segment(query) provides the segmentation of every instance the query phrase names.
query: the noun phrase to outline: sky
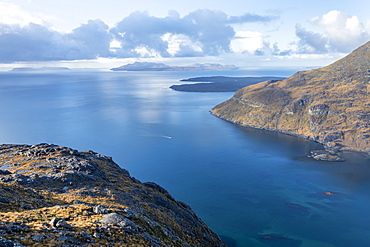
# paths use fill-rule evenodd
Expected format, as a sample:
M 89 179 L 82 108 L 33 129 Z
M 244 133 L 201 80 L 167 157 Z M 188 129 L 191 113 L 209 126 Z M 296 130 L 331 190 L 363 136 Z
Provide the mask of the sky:
M 105 67 L 137 61 L 163 62 L 172 65 L 179 65 L 199 63 L 212 63 L 231 64 L 242 68 L 257 67 L 315 67 L 324 66 L 344 56 L 358 47 L 370 40 L 370 1 L 366 0 L 340 1 L 336 0 L 314 0 L 308 1 L 284 0 L 277 1 L 269 0 L 252 1 L 248 0 L 189 0 L 185 1 L 171 0 L 78 0 L 0 0 L 0 66 L 38 66 L 66 64 L 71 67 Z

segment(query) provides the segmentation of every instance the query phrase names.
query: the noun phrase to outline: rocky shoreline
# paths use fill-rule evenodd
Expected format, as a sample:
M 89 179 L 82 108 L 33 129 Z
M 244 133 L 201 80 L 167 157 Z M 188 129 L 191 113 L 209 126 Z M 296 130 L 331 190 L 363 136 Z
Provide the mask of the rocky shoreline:
M 322 161 L 337 162 L 341 162 L 346 161 L 340 157 L 340 154 L 345 151 L 350 152 L 361 153 L 365 155 L 370 155 L 370 153 L 366 152 L 362 152 L 357 150 L 352 149 L 344 148 L 339 149 L 331 147 L 330 143 L 320 142 L 320 140 L 315 139 L 305 135 L 287 131 L 286 130 L 278 129 L 267 128 L 245 124 L 225 117 L 221 114 L 216 114 L 210 110 L 210 113 L 214 116 L 226 121 L 240 126 L 245 127 L 280 133 L 297 137 L 310 140 L 322 144 L 325 150 L 312 150 L 308 156 L 309 157 L 318 160 Z
M 152 182 L 143 183 L 130 176 L 129 172 L 121 168 L 110 158 L 91 151 L 79 151 L 66 147 L 43 143 L 35 145 L 12 145 L 8 144 L 0 145 L 0 246 L 225 246 L 220 239 L 191 209 L 187 204 L 176 200 L 162 187 Z

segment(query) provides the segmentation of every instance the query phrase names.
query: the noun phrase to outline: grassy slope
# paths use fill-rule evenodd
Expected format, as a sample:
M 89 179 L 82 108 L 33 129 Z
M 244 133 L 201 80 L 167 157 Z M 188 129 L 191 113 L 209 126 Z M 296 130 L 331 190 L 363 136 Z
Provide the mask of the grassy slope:
M 218 105 L 211 111 L 214 115 L 239 124 L 254 127 L 280 131 L 313 139 L 332 147 L 366 152 L 370 152 L 370 100 L 369 94 L 370 88 L 369 80 L 370 72 L 370 44 L 369 42 L 344 58 L 326 67 L 319 69 L 299 72 L 285 80 L 272 83 L 264 82 L 241 89 L 229 100 Z

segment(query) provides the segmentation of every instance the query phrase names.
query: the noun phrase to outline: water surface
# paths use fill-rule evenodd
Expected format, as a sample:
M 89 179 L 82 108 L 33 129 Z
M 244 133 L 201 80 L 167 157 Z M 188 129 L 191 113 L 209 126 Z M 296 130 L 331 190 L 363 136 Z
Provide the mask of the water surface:
M 370 212 L 367 206 L 370 202 L 370 163 L 368 157 L 354 154 L 343 154 L 348 161 L 341 163 L 324 163 L 305 158 L 310 150 L 322 148 L 319 144 L 306 140 L 277 133 L 239 127 L 210 115 L 209 110 L 215 105 L 231 97 L 233 93 L 193 93 L 172 91 L 169 86 L 190 77 L 220 75 L 229 76 L 289 76 L 291 71 L 178 72 L 79 72 L 68 71 L 53 73 L 24 73 L 0 72 L 0 143 L 21 143 L 32 144 L 45 142 L 68 146 L 80 150 L 92 150 L 110 156 L 133 176 L 143 181 L 154 181 L 167 189 L 177 199 L 188 203 L 205 222 L 231 246 L 367 246 L 370 241 Z M 324 195 L 325 190 L 335 192 L 333 196 Z

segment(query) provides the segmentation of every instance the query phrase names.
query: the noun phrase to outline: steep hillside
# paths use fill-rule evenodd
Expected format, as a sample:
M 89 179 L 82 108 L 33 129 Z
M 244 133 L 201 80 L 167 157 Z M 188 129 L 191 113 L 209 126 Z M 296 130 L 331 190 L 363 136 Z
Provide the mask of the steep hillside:
M 300 72 L 284 80 L 276 82 L 264 82 L 244 88 L 236 92 L 232 98 L 212 108 L 212 114 L 224 119 L 241 125 L 287 133 L 309 138 L 325 144 L 327 148 L 370 152 L 370 99 L 369 95 L 370 89 L 370 41 L 340 60 L 324 68 Z
M 80 152 L 70 148 L 49 144 L 31 145 L 0 145 L 0 246 L 182 246 L 224 246 L 216 234 L 211 231 L 195 214 L 187 204 L 177 201 L 163 188 L 152 182 L 142 183 L 129 175 L 128 171 L 122 169 L 109 157 L 103 156 L 91 151 Z

